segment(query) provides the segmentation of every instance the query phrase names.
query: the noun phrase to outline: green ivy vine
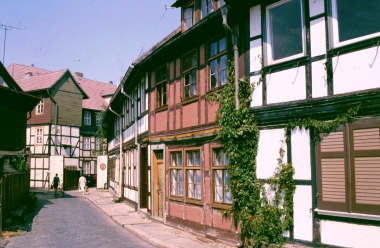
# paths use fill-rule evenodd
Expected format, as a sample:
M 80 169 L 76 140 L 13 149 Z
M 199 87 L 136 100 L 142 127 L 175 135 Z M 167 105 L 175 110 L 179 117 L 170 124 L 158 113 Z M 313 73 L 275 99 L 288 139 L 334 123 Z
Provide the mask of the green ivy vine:
M 293 198 L 295 187 L 293 178 L 294 170 L 291 164 L 283 163 L 282 159 L 284 152 L 281 146 L 278 168 L 275 173 L 267 182 L 270 188 L 274 193 L 274 198 L 266 192 L 263 181 L 259 180 L 256 173 L 256 159 L 258 147 L 259 135 L 259 130 L 253 114 L 249 113 L 249 108 L 251 100 L 251 95 L 254 89 L 261 81 L 251 84 L 247 78 L 241 78 L 239 81 L 239 92 L 240 106 L 238 110 L 235 109 L 235 85 L 232 83 L 228 83 L 223 91 L 217 94 L 207 97 L 208 100 L 220 102 L 220 108 L 217 112 L 216 116 L 216 120 L 220 127 L 220 132 L 215 139 L 224 144 L 224 149 L 229 155 L 230 159 L 228 168 L 230 173 L 229 188 L 233 196 L 232 205 L 231 210 L 224 211 L 225 216 L 231 215 L 234 219 L 236 226 L 240 225 L 241 233 L 242 246 L 247 247 L 260 247 L 264 244 L 276 244 L 280 246 L 284 241 L 282 233 L 293 226 Z M 234 82 L 234 66 L 230 61 L 228 64 L 228 82 Z
M 272 176 L 265 182 L 257 178 L 256 167 L 256 158 L 258 150 L 259 130 L 253 114 L 249 113 L 252 92 L 261 81 L 261 77 L 257 83 L 250 83 L 247 78 L 240 78 L 239 83 L 239 93 L 240 105 L 238 110 L 235 109 L 235 90 L 234 77 L 234 65 L 228 60 L 228 83 L 223 91 L 206 97 L 207 100 L 220 102 L 220 107 L 216 114 L 216 121 L 221 127 L 216 139 L 223 143 L 225 152 L 229 154 L 229 170 L 230 178 L 228 187 L 233 197 L 231 210 L 222 211 L 225 217 L 232 216 L 235 222 L 235 226 L 240 226 L 240 235 L 243 247 L 260 247 L 271 244 L 280 247 L 284 242 L 283 233 L 294 228 L 293 212 L 293 199 L 296 187 L 293 177 L 295 170 L 292 164 L 283 161 L 285 151 L 283 147 L 288 141 L 292 130 L 298 127 L 307 129 L 314 128 L 314 141 L 320 141 L 319 133 L 330 133 L 343 124 L 352 122 L 359 109 L 360 105 L 351 109 L 346 113 L 329 122 L 320 121 L 309 118 L 296 120 L 288 123 L 285 129 L 286 141 L 281 141 L 279 152 L 278 165 Z

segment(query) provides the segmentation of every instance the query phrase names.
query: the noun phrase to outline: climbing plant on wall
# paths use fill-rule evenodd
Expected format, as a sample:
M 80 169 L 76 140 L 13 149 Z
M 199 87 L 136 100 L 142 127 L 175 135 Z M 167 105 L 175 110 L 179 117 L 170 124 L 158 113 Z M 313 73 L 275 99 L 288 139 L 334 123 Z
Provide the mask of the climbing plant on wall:
M 217 112 L 216 119 L 220 127 L 220 131 L 216 139 L 224 144 L 224 148 L 230 157 L 229 166 L 230 179 L 229 184 L 229 188 L 233 196 L 232 207 L 230 211 L 224 211 L 225 215 L 232 214 L 236 225 L 240 225 L 241 230 L 240 235 L 244 247 L 261 247 L 262 244 L 276 244 L 281 245 L 283 241 L 282 233 L 293 225 L 292 214 L 292 202 L 295 185 L 292 177 L 294 170 L 292 166 L 284 163 L 279 158 L 279 164 L 278 169 L 272 178 L 268 180 L 269 188 L 275 191 L 275 196 L 272 200 L 268 195 L 264 187 L 264 182 L 259 180 L 256 173 L 256 159 L 258 147 L 259 135 L 259 131 L 253 115 L 248 110 L 250 105 L 252 92 L 259 82 L 251 84 L 247 78 L 241 78 L 239 81 L 239 92 L 240 106 L 237 111 L 235 107 L 235 85 L 232 83 L 228 83 L 225 88 L 221 93 L 208 97 L 209 100 L 219 101 L 221 105 Z M 234 65 L 229 61 L 228 68 L 229 73 L 227 82 L 234 82 Z M 280 157 L 284 155 L 282 147 L 280 153 Z M 291 201 L 283 202 L 287 199 L 291 199 Z

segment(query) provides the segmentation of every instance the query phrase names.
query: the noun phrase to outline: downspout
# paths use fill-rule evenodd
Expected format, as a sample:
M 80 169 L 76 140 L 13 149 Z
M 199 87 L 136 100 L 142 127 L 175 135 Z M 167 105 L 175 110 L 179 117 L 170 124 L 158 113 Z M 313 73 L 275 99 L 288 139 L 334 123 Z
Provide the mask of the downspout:
M 123 164 L 122 147 L 123 142 L 122 135 L 122 119 L 121 115 L 117 114 L 114 110 L 113 111 L 110 104 L 109 106 L 109 110 L 117 116 L 119 117 L 119 151 L 120 155 L 119 164 L 119 168 L 123 168 L 124 162 Z M 121 193 L 119 197 L 122 201 L 122 199 L 124 195 L 123 178 L 120 177 L 122 177 L 122 173 L 119 172 L 120 188 L 120 193 Z
M 223 21 L 222 23 L 223 27 L 233 35 L 233 46 L 234 54 L 235 74 L 235 90 L 236 106 L 236 110 L 240 109 L 239 108 L 240 103 L 238 95 L 239 85 L 239 60 L 238 41 L 238 35 L 236 31 L 227 25 L 227 19 L 228 11 L 231 5 L 227 4 L 225 6 L 221 8 L 221 12 Z
M 55 122 L 55 133 L 54 137 L 55 135 L 54 144 L 54 156 L 56 152 L 57 133 L 58 128 L 57 130 L 58 114 L 58 105 L 56 101 L 55 101 L 53 97 L 50 93 L 48 89 L 47 92 L 51 99 L 54 103 L 56 107 Z
M 140 210 L 140 146 L 138 142 L 138 123 L 137 102 L 138 104 L 137 99 L 134 98 L 130 96 L 124 92 L 124 85 L 122 85 L 121 89 L 121 93 L 133 101 L 134 101 L 134 112 L 135 128 L 134 130 L 135 134 L 134 134 L 136 149 L 137 147 L 137 159 L 136 157 L 137 165 L 136 163 L 137 169 L 137 190 L 138 188 L 137 197 L 137 212 L 141 211 Z

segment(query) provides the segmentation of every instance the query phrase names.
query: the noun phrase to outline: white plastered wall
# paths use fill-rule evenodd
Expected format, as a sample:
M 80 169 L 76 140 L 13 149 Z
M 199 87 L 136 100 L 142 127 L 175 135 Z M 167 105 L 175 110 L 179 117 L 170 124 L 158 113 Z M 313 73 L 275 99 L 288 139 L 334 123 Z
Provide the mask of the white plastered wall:
M 57 173 L 62 183 L 63 177 L 63 171 L 64 163 L 63 164 L 64 158 L 65 157 L 56 155 L 54 156 L 50 156 L 50 184 Z
M 301 240 L 312 241 L 313 235 L 312 201 L 312 189 L 311 185 L 297 185 L 294 197 L 294 238 Z M 298 127 L 291 131 L 291 140 L 292 162 L 295 172 L 293 178 L 296 180 L 311 180 L 311 166 L 310 143 L 310 138 L 309 131 L 304 129 L 299 129 Z
M 270 73 L 266 75 L 267 97 L 267 104 L 285 102 L 306 99 L 306 90 L 305 69 L 304 65 L 298 67 L 274 73 Z
M 363 90 L 376 88 L 380 87 L 380 57 L 378 54 L 379 46 L 370 48 L 347 54 L 337 56 L 333 58 L 333 72 L 334 76 L 333 87 L 334 94 L 339 94 L 346 93 Z
M 326 244 L 344 247 L 367 248 L 376 248 L 380 247 L 380 226 L 365 225 L 353 224 L 327 220 L 322 220 L 320 224 L 321 232 L 321 243 Z

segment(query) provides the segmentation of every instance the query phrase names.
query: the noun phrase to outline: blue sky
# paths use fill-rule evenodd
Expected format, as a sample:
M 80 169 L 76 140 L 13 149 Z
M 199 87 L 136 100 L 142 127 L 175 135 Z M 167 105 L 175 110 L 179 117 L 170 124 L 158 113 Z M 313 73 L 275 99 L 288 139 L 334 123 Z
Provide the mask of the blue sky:
M 82 72 L 85 78 L 107 83 L 112 80 L 116 85 L 133 61 L 140 55 L 141 51 L 146 51 L 173 31 L 180 26 L 180 9 L 165 9 L 165 5 L 169 8 L 175 0 L 86 0 L 0 0 L 0 24 L 19 28 L 23 30 L 15 29 L 7 30 L 6 36 L 4 65 L 7 66 L 12 63 L 27 65 L 34 64 L 35 67 L 53 71 L 69 68 L 71 72 Z M 4 29 L 0 29 L 0 60 L 3 61 L 4 49 Z

